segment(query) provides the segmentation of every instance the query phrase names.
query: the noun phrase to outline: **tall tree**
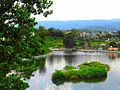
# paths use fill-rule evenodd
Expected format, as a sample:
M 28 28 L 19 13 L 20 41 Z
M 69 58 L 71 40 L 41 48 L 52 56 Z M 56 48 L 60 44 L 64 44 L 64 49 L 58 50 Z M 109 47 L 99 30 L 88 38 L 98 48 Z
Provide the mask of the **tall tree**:
M 23 90 L 25 89 L 27 85 L 26 86 L 18 75 L 11 75 L 6 77 L 7 74 L 10 73 L 11 69 L 14 70 L 18 67 L 19 67 L 20 72 L 21 70 L 20 68 L 26 65 L 27 67 L 28 63 L 26 62 L 24 65 L 23 63 L 23 59 L 31 59 L 33 55 L 43 54 L 44 52 L 44 47 L 42 38 L 37 35 L 35 29 L 34 30 L 34 25 L 36 24 L 35 20 L 36 19 L 31 17 L 31 14 L 43 14 L 43 16 L 48 17 L 46 16 L 52 13 L 52 10 L 49 10 L 49 8 L 52 4 L 53 2 L 50 0 L 0 0 L 0 71 L 0 89 L 5 90 L 16 90 L 14 89 L 21 90 L 19 89 Z M 18 86 L 15 85 L 17 84 Z M 29 66 L 30 68 L 30 65 Z M 6 81 L 7 80 L 9 81 Z
M 80 32 L 78 30 L 74 29 L 72 29 L 71 32 L 66 35 L 64 36 L 66 36 L 64 40 L 63 39 L 64 46 L 68 48 L 72 48 L 76 46 L 77 46 L 77 40 L 78 40 L 80 36 Z

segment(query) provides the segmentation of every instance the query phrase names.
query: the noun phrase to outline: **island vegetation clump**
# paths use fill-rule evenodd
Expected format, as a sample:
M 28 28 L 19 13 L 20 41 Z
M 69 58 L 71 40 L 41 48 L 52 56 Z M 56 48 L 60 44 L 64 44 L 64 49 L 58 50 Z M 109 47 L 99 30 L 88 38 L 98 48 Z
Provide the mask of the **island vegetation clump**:
M 66 67 L 62 70 L 56 70 L 52 75 L 52 79 L 53 83 L 55 83 L 57 85 L 63 84 L 65 82 L 75 82 L 87 80 L 92 79 L 96 79 L 101 78 L 102 81 L 102 79 L 107 77 L 107 70 L 108 72 L 110 68 L 109 67 L 107 64 L 103 64 L 99 62 L 92 62 L 88 63 L 90 62 L 86 62 L 82 64 L 81 64 L 76 67 L 70 66 L 64 66 Z

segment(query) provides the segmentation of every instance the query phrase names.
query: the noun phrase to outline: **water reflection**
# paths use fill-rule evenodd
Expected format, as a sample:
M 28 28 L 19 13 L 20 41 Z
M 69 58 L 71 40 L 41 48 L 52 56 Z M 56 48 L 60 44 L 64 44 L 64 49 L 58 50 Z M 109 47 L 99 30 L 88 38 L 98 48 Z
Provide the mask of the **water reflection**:
M 46 68 L 45 65 L 46 61 L 45 58 L 43 58 L 39 60 L 38 67 L 39 73 L 45 73 L 46 72 Z
M 111 60 L 114 59 L 120 58 L 120 53 L 116 53 L 112 52 L 114 53 L 109 53 L 107 54 Z
M 54 62 L 53 63 L 54 59 L 54 55 L 51 55 L 49 58 L 48 63 L 52 66 Z
M 65 63 L 69 65 L 72 65 L 73 62 L 76 62 L 72 60 L 75 60 L 76 56 L 72 55 L 69 56 L 67 55 L 64 56 L 65 60 Z
M 33 72 L 34 76 L 35 77 L 31 77 L 27 82 L 28 82 L 30 86 L 27 90 L 120 90 L 120 54 L 116 53 L 111 53 L 93 52 L 70 52 L 58 51 L 54 51 L 53 54 L 45 59 L 41 60 L 39 60 L 38 69 L 37 71 Z M 98 61 L 107 64 L 109 64 L 111 69 L 110 70 L 106 79 L 107 80 L 103 79 L 103 82 L 99 82 L 99 83 L 95 81 L 94 83 L 89 81 L 87 81 L 76 83 L 64 83 L 64 84 L 60 86 L 56 86 L 56 85 L 52 83 L 51 78 L 52 73 L 57 69 L 61 69 L 67 65 L 71 65 L 76 66 L 82 63 L 87 61 L 89 62 L 92 61 Z
M 106 79 L 106 77 L 102 78 L 98 78 L 94 79 L 86 79 L 82 81 L 80 81 L 80 82 L 91 83 L 100 83 L 105 81 Z M 77 82 L 72 82 L 74 83 L 78 83 L 79 81 Z
M 101 78 L 87 79 L 79 79 L 79 78 L 76 80 L 74 80 L 70 81 L 72 80 L 68 81 L 64 79 L 62 80 L 58 79 L 60 78 L 56 79 L 51 79 L 53 83 L 57 86 L 64 85 L 65 82 L 69 82 L 70 83 L 71 82 L 75 84 L 76 83 L 81 83 L 82 82 L 91 84 L 89 83 L 100 83 L 105 81 L 107 77 L 101 77 Z

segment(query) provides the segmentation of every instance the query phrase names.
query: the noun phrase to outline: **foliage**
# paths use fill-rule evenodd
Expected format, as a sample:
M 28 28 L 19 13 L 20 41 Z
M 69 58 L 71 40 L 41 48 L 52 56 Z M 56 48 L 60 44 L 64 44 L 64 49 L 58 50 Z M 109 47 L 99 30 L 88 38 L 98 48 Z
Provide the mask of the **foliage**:
M 48 34 L 48 30 L 46 30 L 44 26 L 40 26 L 38 30 L 36 31 L 41 38 L 44 39 Z
M 109 71 L 110 68 L 109 67 L 107 64 L 103 64 L 99 62 L 94 62 L 96 61 L 92 62 L 89 62 L 91 63 L 86 62 L 77 66 L 80 68 L 89 67 L 96 67 L 103 68 L 108 71 Z
M 4 15 L 4 13 L 5 15 L 7 11 L 8 13 L 11 12 L 12 9 L 15 3 L 18 2 L 21 4 L 19 5 L 25 5 L 29 11 L 30 12 L 34 14 L 42 14 L 42 12 L 45 17 L 47 16 L 47 15 L 52 13 L 52 10 L 48 10 L 50 6 L 51 6 L 53 2 L 50 0 L 1 0 L 0 3 L 0 16 Z M 8 16 L 10 16 L 9 13 Z M 9 17 L 8 17 L 6 18 L 11 18 Z
M 75 67 L 68 65 L 64 67 L 64 70 L 75 69 Z
M 28 88 L 28 84 L 22 80 L 20 76 L 12 74 L 13 75 L 6 76 L 8 77 L 0 78 L 0 89 L 3 90 L 15 90 L 17 89 L 22 90 L 26 90 L 24 89 Z
M 63 47 L 63 41 L 64 37 L 57 37 L 47 36 L 45 39 L 47 43 L 46 46 L 47 47 L 51 47 L 56 48 Z
M 89 46 L 90 46 L 90 41 L 89 43 L 90 39 L 88 38 L 83 37 L 85 36 L 81 36 L 81 32 L 80 31 L 76 29 L 73 29 L 67 33 L 66 31 L 65 37 L 63 41 L 64 46 L 67 48 L 81 47 L 83 48 Z
M 113 36 L 117 38 L 119 38 L 120 36 L 120 30 L 118 31 L 116 31 Z
M 62 31 L 58 29 L 53 28 L 49 28 L 48 31 L 48 35 L 54 37 L 64 37 L 64 35 L 63 31 Z
M 45 46 L 45 42 L 42 36 L 39 36 L 34 27 L 37 23 L 35 22 L 35 18 L 31 17 L 32 14 L 43 14 L 43 16 L 48 17 L 46 16 L 52 13 L 52 10 L 49 10 L 49 8 L 52 4 L 53 2 L 50 0 L 0 0 L 0 70 L 1 68 L 0 75 L 1 78 L 0 83 L 0 89 L 5 90 L 7 89 L 12 90 L 16 89 L 19 90 L 23 90 L 27 88 L 27 87 L 26 83 L 23 82 L 21 78 L 26 78 L 27 75 L 24 75 L 27 73 L 31 75 L 31 74 L 35 69 L 36 71 L 36 63 L 34 62 L 27 62 L 30 60 L 31 60 L 34 55 L 41 55 L 47 52 L 47 50 Z M 21 72 L 21 74 L 17 76 L 12 75 L 7 77 L 5 76 L 12 70 L 14 70 L 18 72 Z M 19 76 L 24 73 L 25 74 L 21 76 L 23 77 L 19 77 Z M 10 87 L 9 85 L 10 81 L 12 83 Z M 4 80 L 6 80 L 7 81 L 3 83 Z M 28 60 L 27 61 L 23 61 L 26 60 Z
M 69 36 L 67 36 L 64 40 L 63 42 L 65 47 L 68 48 L 73 48 L 75 45 L 75 40 Z
M 75 37 L 74 39 L 74 34 L 72 33 L 68 33 L 65 37 L 63 41 L 64 46 L 67 48 L 72 48 L 76 46 Z
M 65 76 L 63 72 L 59 70 L 55 70 L 57 71 L 54 73 L 53 72 L 52 79 L 53 83 L 56 83 L 56 85 L 59 85 L 64 83 L 64 80 L 66 80 Z
M 110 42 L 109 45 L 109 46 L 116 47 L 117 47 L 117 43 L 113 41 L 114 42 Z
M 63 84 L 64 82 L 69 81 L 75 82 L 77 81 L 81 81 L 81 80 L 83 81 L 87 79 L 95 79 L 100 78 L 107 77 L 107 71 L 109 71 L 109 66 L 106 64 L 102 64 L 98 62 L 92 62 L 88 63 L 86 62 L 84 63 L 77 66 L 79 67 L 67 66 L 63 69 L 65 70 L 59 70 L 55 71 L 52 75 L 52 79 L 53 83 L 55 83 L 57 85 Z M 59 83 L 60 82 L 62 83 Z
M 106 39 L 107 37 L 107 39 L 112 37 L 112 35 L 111 34 L 107 32 L 105 36 Z
M 44 28 L 46 27 L 40 26 L 38 30 L 36 31 L 38 35 L 39 36 L 40 36 L 42 40 L 44 40 L 42 43 L 45 48 L 44 50 L 47 50 L 44 52 L 49 52 L 49 48 L 52 47 L 52 48 L 55 47 L 56 48 L 63 47 L 63 45 L 64 33 L 62 31 L 54 29 L 55 28 L 49 28 L 48 30 L 46 29 Z

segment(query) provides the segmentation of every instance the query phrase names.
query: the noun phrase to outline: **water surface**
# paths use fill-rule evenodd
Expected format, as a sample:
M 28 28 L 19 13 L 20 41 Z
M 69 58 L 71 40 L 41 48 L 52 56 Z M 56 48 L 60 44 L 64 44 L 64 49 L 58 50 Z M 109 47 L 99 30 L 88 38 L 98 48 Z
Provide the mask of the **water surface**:
M 41 60 L 40 60 L 38 69 L 34 72 L 32 73 L 35 75 L 28 80 L 26 81 L 28 82 L 30 86 L 27 90 L 120 90 L 120 54 L 116 53 L 111 53 L 93 52 L 71 52 L 57 51 L 53 51 L 53 54 L 45 59 Z M 56 86 L 53 82 L 52 84 L 51 77 L 53 72 L 57 69 L 62 69 L 67 65 L 71 65 L 76 66 L 84 62 L 90 62 L 93 61 L 98 61 L 107 64 L 111 65 L 110 66 L 110 71 L 108 73 L 108 77 L 103 81 L 94 83 L 86 82 L 88 83 L 84 82 L 72 83 L 68 82 L 63 84 L 64 85 Z

